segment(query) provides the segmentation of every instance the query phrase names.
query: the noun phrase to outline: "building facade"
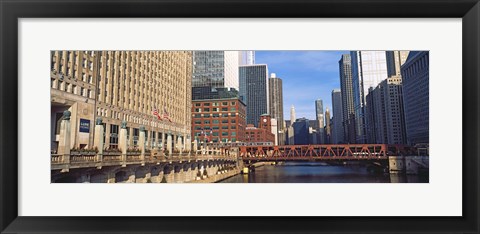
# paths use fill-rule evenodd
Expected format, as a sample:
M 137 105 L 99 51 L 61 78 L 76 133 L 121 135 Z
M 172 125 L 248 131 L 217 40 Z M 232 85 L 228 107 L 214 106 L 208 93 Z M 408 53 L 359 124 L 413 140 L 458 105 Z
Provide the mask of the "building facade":
M 309 124 L 309 120 L 305 118 L 298 118 L 292 125 L 294 133 L 293 136 L 295 145 L 306 145 L 310 144 L 310 139 Z
M 332 134 L 332 143 L 335 144 L 344 143 L 344 137 L 343 116 L 342 97 L 341 90 L 339 89 L 335 89 L 333 90 L 332 91 L 332 109 L 333 113 Z
M 376 87 L 380 82 L 388 77 L 386 55 L 385 51 L 351 51 L 350 55 L 352 63 L 352 80 L 354 108 L 355 119 L 356 143 L 368 143 L 369 141 L 367 131 L 367 124 L 365 112 L 365 108 L 366 102 L 365 98 L 370 87 Z
M 270 110 L 269 112 L 272 117 L 277 120 L 278 126 L 278 130 L 276 134 L 278 138 L 277 141 L 278 145 L 284 145 L 285 143 L 284 137 L 285 139 L 284 133 L 285 129 L 283 127 L 284 116 L 283 111 L 283 94 L 282 79 L 276 77 L 275 73 L 272 73 L 269 79 L 269 92 Z
M 316 122 L 317 121 L 316 127 L 318 134 L 319 132 L 318 143 L 322 144 L 325 143 L 325 131 L 324 126 L 325 128 L 325 123 L 323 107 L 323 101 L 320 99 L 316 99 L 315 102 Z
M 127 135 L 127 144 L 130 149 L 138 147 L 139 128 L 146 127 L 146 148 L 163 148 L 167 135 L 173 135 L 173 144 L 180 142 L 189 144 L 191 137 L 190 125 L 191 121 L 191 87 L 192 65 L 192 52 L 186 51 L 51 51 L 51 147 L 53 152 L 58 148 L 59 130 L 63 111 L 67 110 L 71 111 L 71 148 L 93 148 L 94 128 L 97 118 L 101 119 L 99 123 L 104 125 L 104 149 L 113 149 L 118 148 L 119 132 L 122 121 L 126 121 Z M 163 116 L 168 116 L 168 119 L 159 120 L 152 113 L 156 110 Z
M 255 51 L 239 51 L 239 65 L 251 65 L 255 64 Z
M 227 97 L 216 99 L 198 99 L 192 101 L 192 117 L 191 130 L 197 142 L 245 142 L 246 114 L 246 105 L 235 96 L 233 97 Z
M 239 89 L 238 75 L 239 57 L 239 51 L 193 51 L 193 66 L 192 87 L 199 87 L 206 86 L 216 88 L 232 88 Z
M 403 95 L 407 141 L 411 145 L 427 143 L 429 142 L 429 51 L 411 51 L 406 61 L 401 68 L 403 87 Z
M 251 124 L 248 124 L 245 131 L 246 137 L 245 141 L 248 142 L 269 142 L 275 144 L 276 138 L 275 140 L 275 135 L 272 131 L 272 119 L 270 115 L 266 114 L 265 114 L 260 117 L 258 125 L 259 126 L 258 128 Z
M 325 121 L 324 134 L 325 132 L 324 143 L 326 144 L 330 144 L 331 142 L 331 134 L 330 117 L 330 112 L 327 106 L 325 113 Z
M 388 77 L 397 76 L 401 76 L 401 66 L 404 64 L 408 57 L 409 51 L 386 51 L 387 69 L 387 75 Z
M 344 54 L 339 61 L 340 83 L 341 90 L 342 96 L 342 123 L 344 131 L 344 137 L 343 141 L 346 143 L 355 143 L 356 135 L 355 131 L 354 104 L 353 95 L 352 72 L 352 63 L 351 59 L 350 54 Z
M 268 70 L 267 65 L 258 64 L 260 65 L 252 65 L 240 66 L 239 70 L 240 90 L 239 89 L 240 99 L 247 105 L 247 124 L 251 124 L 257 127 L 260 119 L 260 116 L 264 114 L 268 114 L 269 110 L 269 99 Z
M 406 140 L 403 99 L 402 84 L 402 80 L 401 76 L 392 76 L 383 81 L 374 89 L 372 88 L 367 96 L 367 114 L 369 123 L 368 124 L 370 132 L 372 132 L 374 141 L 371 143 L 388 144 L 405 144 Z

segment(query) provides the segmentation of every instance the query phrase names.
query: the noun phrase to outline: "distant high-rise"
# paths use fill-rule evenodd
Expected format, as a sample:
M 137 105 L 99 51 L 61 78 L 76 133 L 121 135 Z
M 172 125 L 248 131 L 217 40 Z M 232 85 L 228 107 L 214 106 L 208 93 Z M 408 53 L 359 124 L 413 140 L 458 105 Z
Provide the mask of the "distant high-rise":
M 250 65 L 240 66 L 239 71 L 239 76 L 240 88 L 239 92 L 240 98 L 247 106 L 247 124 L 251 124 L 258 128 L 259 121 L 261 114 L 269 114 L 269 99 L 268 70 L 267 65 L 263 64 L 258 64 L 256 65 Z
M 388 77 L 395 76 L 400 76 L 401 74 L 401 67 L 405 62 L 407 59 L 409 52 L 410 51 L 386 51 L 387 69 L 387 73 Z
M 401 68 L 403 87 L 403 95 L 405 116 L 405 120 L 407 140 L 409 144 L 428 143 L 429 141 L 429 51 L 411 51 L 406 61 Z
M 339 61 L 340 81 L 341 88 L 342 108 L 342 124 L 344 131 L 344 136 L 343 141 L 349 143 L 355 143 L 355 138 L 354 113 L 353 88 L 352 83 L 352 72 L 351 59 L 350 54 L 344 54 Z
M 340 90 L 341 89 L 334 89 L 332 92 L 332 104 L 333 118 L 332 137 L 332 141 L 330 141 L 334 144 L 338 144 L 344 142 L 344 136 L 343 117 L 342 98 L 342 94 Z
M 370 135 L 371 143 L 392 144 L 405 144 L 406 140 L 404 116 L 404 110 L 402 88 L 402 80 L 401 76 L 392 76 L 381 82 L 374 90 L 372 87 L 366 97 L 367 103 L 366 107 L 368 132 Z
M 293 104 L 290 109 L 290 124 L 288 124 L 289 126 L 294 125 L 292 124 L 296 121 L 296 117 L 295 108 Z
M 282 79 L 276 77 L 276 73 L 272 73 L 269 79 L 269 88 L 270 114 L 272 118 L 276 119 L 278 124 L 277 128 L 279 132 L 275 133 L 278 137 L 278 145 L 284 145 L 284 137 L 285 139 L 284 132 L 283 123 L 284 119 L 283 108 L 283 96 Z
M 317 139 L 319 143 L 323 144 L 324 142 L 324 135 L 325 133 L 324 128 L 325 124 L 324 119 L 323 105 L 323 101 L 319 99 L 318 99 L 314 101 L 316 102 L 315 103 L 316 119 L 318 123 L 318 127 L 319 139 Z
M 206 86 L 216 88 L 232 88 L 239 89 L 239 80 L 238 82 L 239 72 L 238 68 L 239 64 L 239 51 L 193 51 L 193 68 L 192 87 L 201 87 Z
M 331 143 L 331 136 L 330 119 L 330 112 L 327 106 L 325 113 L 325 134 L 324 143 L 328 143 L 327 144 Z
M 240 51 L 239 54 L 239 65 L 251 65 L 255 64 L 255 51 Z
M 366 104 L 365 97 L 368 93 L 369 88 L 377 86 L 380 82 L 388 77 L 386 61 L 386 55 L 385 51 L 351 51 L 352 73 L 352 80 L 355 120 L 356 143 L 368 143 L 367 130 L 365 111 L 365 106 Z
M 294 141 L 295 145 L 306 145 L 310 144 L 309 122 L 309 120 L 305 118 L 299 118 L 292 124 L 294 132 Z

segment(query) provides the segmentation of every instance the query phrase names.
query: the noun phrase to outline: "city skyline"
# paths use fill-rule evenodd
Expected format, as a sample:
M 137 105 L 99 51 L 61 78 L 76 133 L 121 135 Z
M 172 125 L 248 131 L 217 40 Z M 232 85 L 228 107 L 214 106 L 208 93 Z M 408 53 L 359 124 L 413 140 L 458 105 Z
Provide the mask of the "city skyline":
M 429 128 L 428 117 L 429 51 L 351 51 L 347 53 L 336 51 L 272 51 L 264 53 L 264 64 L 239 61 L 243 51 L 52 51 L 50 68 L 51 94 L 51 183 L 181 183 L 185 182 L 208 183 L 221 181 L 228 178 L 242 178 L 235 175 L 254 173 L 258 162 L 303 161 L 321 161 L 340 160 L 346 162 L 359 160 L 378 161 L 381 169 L 366 165 L 365 170 L 394 174 L 401 173 L 428 174 L 428 140 Z M 290 119 L 282 123 L 282 109 L 290 104 Z M 85 168 L 97 168 L 112 167 L 89 173 Z M 251 51 L 250 62 L 255 60 L 255 51 Z M 345 121 L 344 109 L 351 113 Z M 395 177 L 385 182 L 398 182 Z M 279 70 L 285 75 L 276 77 Z M 320 177 L 316 182 L 320 182 L 326 177 Z M 316 113 L 314 119 L 308 113 Z M 343 140 L 338 137 L 343 132 Z

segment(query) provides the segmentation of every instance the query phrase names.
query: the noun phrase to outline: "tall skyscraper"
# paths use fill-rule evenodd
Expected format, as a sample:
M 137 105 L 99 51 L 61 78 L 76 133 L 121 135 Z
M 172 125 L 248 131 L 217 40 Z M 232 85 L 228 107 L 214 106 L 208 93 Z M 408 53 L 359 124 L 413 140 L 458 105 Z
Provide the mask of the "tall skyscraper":
M 319 139 L 317 139 L 320 144 L 326 143 L 325 142 L 325 132 L 324 128 L 325 124 L 324 119 L 323 105 L 323 101 L 319 99 L 315 101 L 315 104 L 316 118 L 318 125 L 318 130 L 317 128 L 319 135 Z
M 239 51 L 239 65 L 251 65 L 255 64 L 255 51 Z
M 259 121 L 261 114 L 269 114 L 269 96 L 268 73 L 268 69 L 266 64 L 258 64 L 254 65 L 250 65 L 240 66 L 239 71 L 240 90 L 239 91 L 240 98 L 247 106 L 247 124 L 251 124 L 258 128 Z
M 405 120 L 407 140 L 409 144 L 428 143 L 429 141 L 429 51 L 411 51 L 405 63 L 401 68 L 403 87 L 403 95 L 405 116 Z
M 288 125 L 294 125 L 292 124 L 296 121 L 296 117 L 295 108 L 293 104 L 290 109 L 290 124 Z
M 283 123 L 284 119 L 283 108 L 283 96 L 282 79 L 276 77 L 276 73 L 272 73 L 269 79 L 269 88 L 270 114 L 273 118 L 277 120 L 278 125 L 277 127 L 278 131 L 276 134 L 278 137 L 278 144 L 283 146 L 285 137 L 284 132 Z
M 343 117 L 342 98 L 342 94 L 340 89 L 336 89 L 332 90 L 332 105 L 333 117 L 332 138 L 332 143 L 334 144 L 338 144 L 344 142 L 344 138 Z
M 327 106 L 325 113 L 325 134 L 324 143 L 329 144 L 331 143 L 331 136 L 330 119 L 330 112 Z
M 368 143 L 367 130 L 365 111 L 365 106 L 366 104 L 365 97 L 368 93 L 368 89 L 375 86 L 388 77 L 386 61 L 386 55 L 385 51 L 351 51 L 352 71 L 352 78 L 353 94 L 355 118 L 356 143 Z
M 349 143 L 355 143 L 355 135 L 354 108 L 353 94 L 352 77 L 352 70 L 351 59 L 350 54 L 343 54 L 339 61 L 340 83 L 341 88 L 342 108 L 342 124 L 344 131 L 344 142 Z
M 104 125 L 104 148 L 119 148 L 119 137 L 123 121 L 126 121 L 128 147 L 138 147 L 140 130 L 145 127 L 146 135 L 145 144 L 147 149 L 164 147 L 167 135 L 172 133 L 175 144 L 180 137 L 185 142 L 191 140 L 191 100 L 192 52 L 188 51 L 52 51 L 51 56 L 51 141 L 52 150 L 56 151 L 59 144 L 58 139 L 60 135 L 60 121 L 65 110 L 69 110 L 71 114 L 72 133 L 71 138 L 71 148 L 93 148 L 95 135 L 94 127 L 97 118 L 101 118 Z M 167 113 L 171 121 L 152 121 L 155 109 L 162 115 Z
M 386 51 L 387 69 L 387 73 L 388 77 L 395 76 L 400 76 L 401 74 L 401 67 L 405 62 L 407 59 L 409 52 L 410 51 Z
M 392 76 L 381 82 L 375 89 L 371 88 L 366 98 L 367 100 L 367 119 L 369 128 L 367 132 L 371 134 L 370 138 L 372 139 L 371 143 L 390 144 L 405 144 L 406 140 L 404 116 L 404 110 L 402 88 L 402 80 L 401 76 Z
M 238 82 L 239 72 L 238 68 L 239 64 L 239 51 L 193 51 L 193 72 L 192 87 L 201 87 L 206 86 L 216 88 L 232 88 L 239 89 L 239 80 Z

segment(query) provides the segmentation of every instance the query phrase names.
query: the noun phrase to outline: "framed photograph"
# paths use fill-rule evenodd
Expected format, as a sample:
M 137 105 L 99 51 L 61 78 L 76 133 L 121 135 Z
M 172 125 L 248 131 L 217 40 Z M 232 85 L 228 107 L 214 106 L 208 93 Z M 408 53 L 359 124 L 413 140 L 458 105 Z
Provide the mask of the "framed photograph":
M 480 6 L 478 0 L 356 1 L 198 1 L 49 1 L 1 1 L 1 73 L 0 164 L 1 170 L 0 233 L 181 233 L 240 232 L 250 233 L 309 232 L 328 233 L 351 232 L 419 233 L 426 232 L 479 233 L 478 115 Z

